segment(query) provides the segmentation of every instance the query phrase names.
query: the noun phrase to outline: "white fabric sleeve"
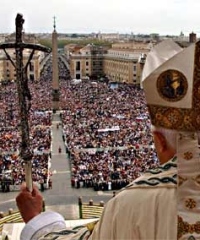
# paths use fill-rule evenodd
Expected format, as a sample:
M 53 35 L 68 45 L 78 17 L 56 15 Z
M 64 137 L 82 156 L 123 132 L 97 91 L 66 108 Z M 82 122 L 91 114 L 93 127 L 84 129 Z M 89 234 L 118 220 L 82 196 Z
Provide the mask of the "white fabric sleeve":
M 23 229 L 21 233 L 20 240 L 37 240 L 42 236 L 52 231 L 57 231 L 62 230 L 66 228 L 65 220 L 64 220 L 63 216 L 55 212 L 50 211 L 46 211 L 36 216 L 27 223 Z

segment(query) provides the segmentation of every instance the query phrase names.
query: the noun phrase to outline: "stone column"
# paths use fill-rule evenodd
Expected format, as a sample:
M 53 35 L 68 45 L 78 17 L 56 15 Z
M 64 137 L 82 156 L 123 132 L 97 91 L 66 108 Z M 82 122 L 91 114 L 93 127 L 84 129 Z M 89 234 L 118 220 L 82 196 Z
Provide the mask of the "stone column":
M 54 30 L 52 34 L 52 69 L 53 73 L 52 86 L 52 104 L 53 112 L 57 112 L 55 111 L 59 109 L 59 84 L 58 67 L 58 54 L 57 39 L 57 35 L 55 21 L 55 16 L 54 19 Z

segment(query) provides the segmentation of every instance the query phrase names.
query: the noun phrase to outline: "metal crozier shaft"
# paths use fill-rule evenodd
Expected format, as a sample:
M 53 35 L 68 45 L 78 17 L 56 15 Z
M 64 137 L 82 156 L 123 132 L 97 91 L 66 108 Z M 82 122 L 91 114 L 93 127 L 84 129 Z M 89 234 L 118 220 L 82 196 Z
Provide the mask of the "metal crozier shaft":
M 17 14 L 16 19 L 16 46 L 15 50 L 16 52 L 16 73 L 17 89 L 18 93 L 19 109 L 19 114 L 21 121 L 20 125 L 21 129 L 21 156 L 25 163 L 25 175 L 27 187 L 31 192 L 32 190 L 32 161 L 31 163 L 32 157 L 32 153 L 30 149 L 29 129 L 28 118 L 28 114 L 27 101 L 25 93 L 26 89 L 25 88 L 25 83 L 26 79 L 24 79 L 23 55 L 23 48 L 21 47 L 22 39 L 22 33 L 24 20 L 22 15 L 21 14 Z

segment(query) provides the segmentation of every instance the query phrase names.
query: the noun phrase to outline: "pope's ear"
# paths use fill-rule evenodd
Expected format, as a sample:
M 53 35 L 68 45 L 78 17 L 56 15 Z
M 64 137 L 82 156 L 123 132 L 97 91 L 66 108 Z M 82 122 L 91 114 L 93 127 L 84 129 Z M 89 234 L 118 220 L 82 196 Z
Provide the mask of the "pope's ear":
M 156 147 L 157 151 L 158 151 L 162 152 L 166 150 L 167 146 L 167 142 L 165 136 L 161 133 L 157 131 L 155 131 L 153 132 L 154 140 Z

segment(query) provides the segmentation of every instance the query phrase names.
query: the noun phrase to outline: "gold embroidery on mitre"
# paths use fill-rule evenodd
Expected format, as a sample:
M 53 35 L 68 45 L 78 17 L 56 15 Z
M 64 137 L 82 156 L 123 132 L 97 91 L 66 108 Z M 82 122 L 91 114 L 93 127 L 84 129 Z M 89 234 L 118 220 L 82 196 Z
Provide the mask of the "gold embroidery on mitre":
M 167 128 L 173 128 L 171 127 L 177 128 L 183 121 L 183 117 L 180 111 L 178 110 L 180 109 L 168 109 L 164 112 L 164 116 L 163 120 L 165 125 L 169 127 Z
M 161 121 L 163 119 L 163 115 L 162 114 L 158 112 L 157 114 L 156 112 L 155 118 L 158 120 L 156 121 Z
M 198 128 L 200 131 L 200 110 L 199 111 L 195 112 L 194 109 L 177 109 L 168 107 L 152 105 L 148 105 L 147 104 L 151 119 L 153 125 L 171 129 L 174 129 L 184 131 L 196 131 Z M 171 110 L 176 118 L 168 118 L 165 114 L 170 112 Z M 174 119 L 171 123 L 169 119 Z M 165 118 L 168 120 L 163 121 L 163 118 Z M 176 122 L 175 119 L 179 119 Z M 186 116 L 186 120 L 185 122 L 185 118 Z M 200 106 L 199 105 L 199 110 L 200 108 Z M 200 104 L 200 100 L 199 103 Z
M 168 101 L 173 102 L 178 101 L 184 97 L 187 91 L 188 87 L 188 83 L 186 77 L 180 71 L 172 69 L 165 71 L 160 74 L 157 80 L 157 89 L 160 96 L 164 99 Z
M 188 151 L 189 152 L 185 152 L 184 154 L 184 157 L 182 157 L 186 160 L 191 160 L 193 157 L 193 153 Z
M 178 235 L 178 239 L 179 239 L 184 235 L 189 233 L 191 234 L 195 233 L 200 234 L 200 221 L 199 221 L 194 224 L 190 224 L 186 222 L 183 221 L 182 217 L 178 216 L 178 229 L 177 233 Z
M 195 129 L 200 129 L 200 116 L 199 112 L 193 112 L 192 119 L 193 127 L 194 125 Z
M 195 208 L 196 208 L 196 201 L 194 199 L 190 198 L 186 200 L 185 201 L 185 206 L 186 208 L 191 210 Z
M 195 84 L 194 91 L 195 97 L 200 100 L 200 82 L 196 82 Z
M 200 117 L 199 113 L 200 107 L 200 81 L 199 77 L 200 63 L 200 42 L 198 42 L 196 43 L 195 52 L 195 56 L 194 69 L 193 82 L 194 80 L 193 87 L 193 101 L 192 112 L 193 124 L 194 128 L 199 130 L 200 128 Z

